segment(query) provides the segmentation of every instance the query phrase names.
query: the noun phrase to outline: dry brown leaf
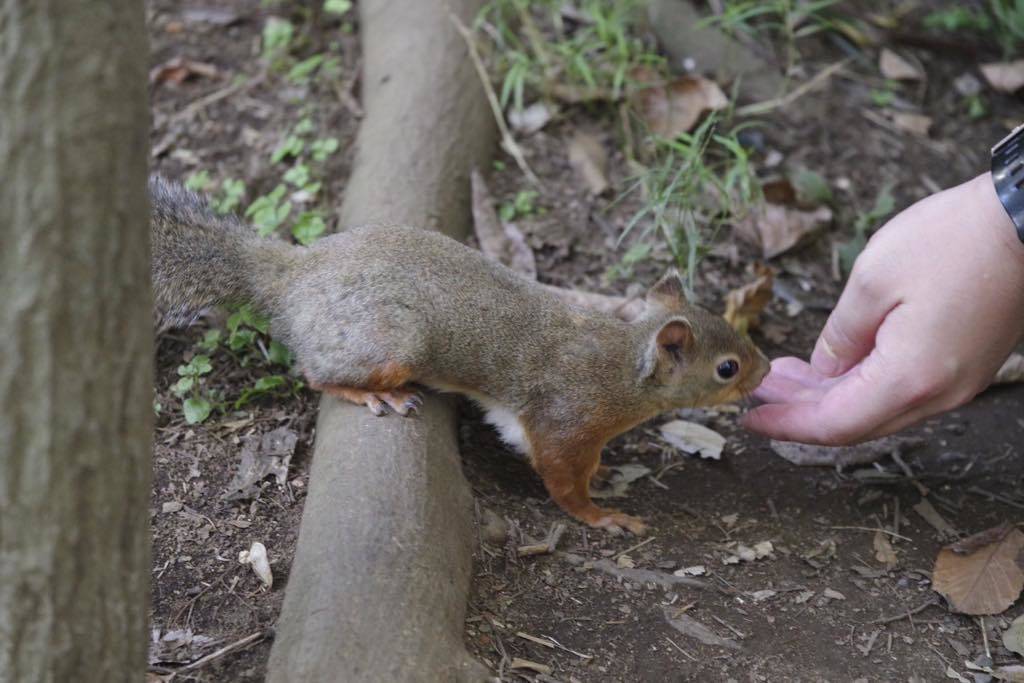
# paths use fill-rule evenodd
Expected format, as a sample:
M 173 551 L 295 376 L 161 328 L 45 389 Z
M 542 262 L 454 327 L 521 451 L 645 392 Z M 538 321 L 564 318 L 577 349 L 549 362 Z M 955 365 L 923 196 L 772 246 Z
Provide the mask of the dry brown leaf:
M 673 420 L 661 426 L 662 437 L 670 444 L 683 451 L 690 454 L 698 454 L 701 458 L 719 460 L 727 439 L 711 429 L 700 424 L 683 420 Z
M 924 80 L 924 74 L 918 67 L 902 56 L 887 48 L 883 48 L 880 55 L 879 64 L 880 71 L 885 78 L 895 80 Z
M 1019 655 L 1024 656 L 1024 616 L 1018 616 L 1002 635 L 1003 646 Z
M 568 144 L 568 155 L 570 164 L 578 175 L 584 182 L 592 195 L 598 196 L 603 194 L 610 189 L 610 184 L 606 174 L 608 159 L 605 149 L 599 140 L 594 135 L 580 131 L 575 134 Z
M 509 665 L 511 669 L 527 669 L 543 675 L 548 675 L 552 672 L 552 668 L 550 666 L 529 660 L 517 657 L 512 659 Z
M 178 85 L 193 77 L 217 78 L 218 69 L 212 64 L 177 57 L 153 68 L 150 72 L 150 82 L 154 84 L 169 82 Z
M 953 611 L 973 615 L 990 615 L 1002 613 L 1017 599 L 1024 585 L 1024 574 L 1018 560 L 1024 545 L 1024 532 L 1004 525 L 980 533 L 956 544 L 943 548 L 938 555 L 933 572 L 933 589 L 947 598 Z
M 1024 59 L 1007 62 L 1002 62 L 982 64 L 979 68 L 989 85 L 999 92 L 1012 93 L 1024 86 Z
M 493 200 L 482 174 L 475 168 L 471 174 L 472 198 L 472 210 L 475 232 L 482 252 L 490 259 L 502 263 L 532 280 L 536 279 L 536 264 L 534 255 L 521 232 L 515 226 L 501 222 L 495 209 Z
M 1024 354 L 1016 352 L 1010 355 L 996 374 L 993 380 L 992 384 L 1003 384 L 1024 382 Z
M 529 135 L 537 132 L 550 122 L 556 112 L 553 107 L 542 101 L 529 105 L 523 110 L 512 108 L 508 113 L 508 122 L 514 131 Z
M 734 640 L 719 636 L 702 623 L 676 609 L 665 607 L 663 611 L 666 621 L 681 634 L 695 639 L 704 644 L 734 650 L 741 650 L 742 646 Z
M 758 326 L 760 314 L 772 299 L 773 293 L 773 273 L 770 268 L 762 264 L 758 264 L 755 268 L 756 279 L 752 282 L 729 292 L 726 297 L 726 309 L 723 316 L 728 323 L 741 334 Z
M 926 137 L 933 122 L 932 118 L 921 114 L 894 111 L 889 113 L 889 116 L 896 128 L 922 137 Z
M 915 512 L 923 518 L 939 535 L 941 540 L 955 540 L 958 536 L 956 529 L 952 527 L 946 519 L 938 512 L 927 498 L 922 498 L 913 508 Z
M 650 69 L 634 70 L 634 79 L 643 84 L 649 84 L 639 88 L 633 94 L 634 104 L 651 132 L 664 138 L 672 138 L 689 131 L 695 126 L 705 112 L 718 110 L 728 106 L 728 98 L 715 82 L 699 76 L 684 76 L 668 83 L 652 83 Z
M 962 539 L 948 546 L 952 550 L 956 553 L 962 555 L 972 554 L 978 550 L 988 546 L 1002 541 L 1013 528 L 1010 524 L 1005 522 L 999 525 L 977 533 Z
M 264 434 L 244 437 L 241 456 L 237 468 L 222 497 L 229 501 L 246 500 L 258 497 L 261 483 L 267 476 L 273 475 L 279 485 L 284 485 L 287 479 L 288 469 L 298 441 L 298 436 L 296 432 L 286 427 L 280 427 Z
M 820 207 L 812 211 L 799 210 L 776 204 L 764 203 L 759 209 L 752 212 L 743 220 L 736 223 L 735 227 L 741 237 L 761 247 L 764 258 L 769 259 L 785 252 L 804 242 L 832 221 L 832 211 L 827 207 Z
M 791 206 L 796 204 L 798 200 L 796 189 L 790 180 L 786 178 L 775 179 L 762 184 L 762 195 L 767 202 L 773 204 L 787 205 Z
M 880 530 L 876 530 L 873 539 L 873 546 L 875 553 L 875 559 L 882 564 L 888 569 L 893 569 L 899 563 L 894 549 L 887 535 Z

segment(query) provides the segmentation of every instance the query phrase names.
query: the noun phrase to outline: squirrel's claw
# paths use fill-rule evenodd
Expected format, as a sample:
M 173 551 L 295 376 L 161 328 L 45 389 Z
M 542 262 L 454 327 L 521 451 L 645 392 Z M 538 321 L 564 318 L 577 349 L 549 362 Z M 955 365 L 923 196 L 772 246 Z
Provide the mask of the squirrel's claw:
M 591 524 L 592 526 L 605 529 L 610 533 L 614 535 L 621 534 L 623 530 L 627 530 L 638 536 L 646 535 L 647 525 L 639 518 L 624 513 L 612 511 L 611 511 Z
M 402 416 L 408 416 L 412 413 L 420 410 L 423 402 L 421 395 L 416 392 L 400 390 L 395 390 L 388 392 L 381 392 L 374 395 L 385 403 L 396 413 Z
M 376 394 L 367 394 L 365 401 L 365 404 L 375 416 L 380 417 L 384 416 L 389 412 L 384 402 L 379 399 Z

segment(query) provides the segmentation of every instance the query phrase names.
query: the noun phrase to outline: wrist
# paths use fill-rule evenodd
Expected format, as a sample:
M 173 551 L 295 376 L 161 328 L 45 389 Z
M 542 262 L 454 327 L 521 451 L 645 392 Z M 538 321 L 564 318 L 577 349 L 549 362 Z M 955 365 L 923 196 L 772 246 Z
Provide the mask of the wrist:
M 973 187 L 973 194 L 979 214 L 977 218 L 992 234 L 988 237 L 995 240 L 1009 250 L 1021 263 L 1024 268 L 1024 245 L 1019 236 L 1019 230 L 999 197 L 991 173 L 987 172 L 977 177 L 970 183 Z

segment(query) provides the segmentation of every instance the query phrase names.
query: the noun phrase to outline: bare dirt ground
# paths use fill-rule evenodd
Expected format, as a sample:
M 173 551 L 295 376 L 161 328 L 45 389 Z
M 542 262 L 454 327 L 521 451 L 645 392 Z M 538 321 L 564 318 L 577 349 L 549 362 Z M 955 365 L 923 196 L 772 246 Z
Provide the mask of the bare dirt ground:
M 913 509 L 924 493 L 956 531 L 971 533 L 1024 518 L 1020 489 L 1024 473 L 1024 386 L 991 390 L 964 408 L 914 429 L 924 444 L 903 454 L 906 470 L 891 460 L 842 472 L 793 466 L 776 456 L 765 441 L 738 430 L 734 411 L 689 411 L 684 417 L 707 424 L 728 438 L 721 462 L 684 457 L 662 441 L 656 428 L 671 415 L 638 428 L 609 445 L 604 460 L 611 465 L 638 463 L 650 469 L 614 504 L 652 524 L 649 538 L 615 537 L 585 529 L 560 513 L 524 461 L 507 451 L 468 403 L 462 427 L 464 464 L 482 515 L 503 520 L 508 535 L 497 543 L 481 538 L 466 626 L 466 646 L 509 680 L 649 681 L 720 680 L 754 681 L 945 680 L 947 667 L 966 675 L 965 664 L 988 651 L 997 665 L 1018 659 L 1001 645 L 1000 634 L 1022 608 L 983 621 L 952 614 L 930 589 L 931 567 L 944 539 Z M 187 662 L 247 636 L 267 633 L 277 616 L 297 535 L 312 449 L 316 396 L 307 390 L 287 399 L 267 399 L 196 426 L 186 425 L 170 388 L 209 322 L 161 336 L 158 352 L 158 417 L 151 512 L 153 547 L 152 621 L 159 660 Z M 1019 100 L 986 92 L 989 114 L 972 122 L 949 83 L 977 65 L 974 56 L 911 50 L 925 66 L 928 80 L 902 95 L 936 121 L 928 137 L 919 137 L 881 125 L 863 114 L 880 82 L 872 51 L 821 90 L 765 117 L 753 141 L 760 160 L 776 149 L 788 164 L 815 169 L 834 187 L 836 218 L 829 234 L 773 263 L 808 305 L 793 318 L 780 300 L 770 305 L 765 321 L 772 337 L 754 336 L 769 356 L 806 355 L 841 287 L 831 275 L 831 242 L 848 238 L 853 217 L 871 206 L 880 186 L 891 181 L 898 208 L 985 169 L 990 146 L 1022 112 Z M 182 57 L 215 66 L 215 75 L 153 84 L 155 169 L 180 179 L 199 169 L 246 180 L 249 200 L 274 186 L 268 157 L 297 118 L 308 116 L 342 143 L 326 181 L 331 198 L 343 191 L 357 119 L 336 88 L 293 86 L 266 72 L 257 57 L 264 17 L 287 10 L 257 2 L 151 0 L 149 7 L 154 67 Z M 602 275 L 622 255 L 614 243 L 635 206 L 587 197 L 567 161 L 566 142 L 577 129 L 596 133 L 611 155 L 611 182 L 622 190 L 627 174 L 612 116 L 579 107 L 521 142 L 542 181 L 536 213 L 516 219 L 536 254 L 542 281 L 608 292 L 624 292 L 629 279 L 607 284 Z M 281 428 L 297 438 L 284 486 L 269 478 L 242 499 L 225 500 L 247 439 Z M 748 246 L 718 248 L 700 266 L 699 291 L 703 305 L 720 311 L 725 292 L 749 278 L 744 268 L 757 257 Z M 261 681 L 270 637 L 176 677 L 200 681 Z M 705 589 L 617 578 L 592 565 L 604 559 L 621 569 L 673 570 L 703 565 Z M 358 64 L 357 38 L 334 30 L 310 29 L 311 52 L 332 44 L 349 74 Z M 579 567 L 560 554 L 518 557 L 518 545 L 543 538 L 556 523 L 568 523 L 558 548 L 587 560 Z M 268 592 L 237 556 L 255 540 L 267 546 L 275 579 Z M 208 383 L 236 394 L 260 373 L 222 359 Z M 737 647 L 706 646 L 672 628 L 665 617 L 689 616 Z M 510 200 L 526 184 L 511 163 L 491 175 L 491 187 L 498 201 Z M 824 39 L 806 52 L 808 74 L 846 54 Z M 889 530 L 899 563 L 888 570 L 875 559 L 874 528 Z M 752 562 L 724 563 L 742 544 L 751 547 L 770 540 L 773 552 Z M 648 285 L 666 265 L 657 259 L 639 266 L 632 280 Z M 516 657 L 542 666 L 511 669 Z M 550 637 L 562 647 L 537 643 Z

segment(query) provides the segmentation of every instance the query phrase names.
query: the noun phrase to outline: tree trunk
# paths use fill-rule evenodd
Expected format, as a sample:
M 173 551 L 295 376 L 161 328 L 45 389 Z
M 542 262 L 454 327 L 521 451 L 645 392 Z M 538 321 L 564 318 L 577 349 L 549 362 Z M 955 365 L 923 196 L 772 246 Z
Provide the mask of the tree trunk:
M 0 0 L 0 341 L 3 351 L 0 361 L 0 681 L 139 681 L 144 671 L 149 578 L 148 505 L 152 427 L 152 342 L 146 185 L 148 140 L 147 67 L 148 57 L 143 3 L 139 0 L 99 2 Z
M 422 412 L 413 418 L 373 417 L 366 409 L 326 398 L 322 401 L 308 497 L 267 676 L 270 682 L 368 681 L 438 681 L 479 680 L 488 676 L 486 669 L 468 656 L 462 642 L 466 596 L 470 582 L 473 535 L 471 496 L 458 459 L 456 425 L 452 402 L 430 395 Z M 452 236 L 463 237 L 470 226 L 470 171 L 487 163 L 494 146 L 494 125 L 482 88 L 460 35 L 450 21 L 449 11 L 471 24 L 482 0 L 363 0 L 359 3 L 364 51 L 363 98 L 366 112 L 357 141 L 356 161 L 341 213 L 343 227 L 379 221 L 439 229 Z

